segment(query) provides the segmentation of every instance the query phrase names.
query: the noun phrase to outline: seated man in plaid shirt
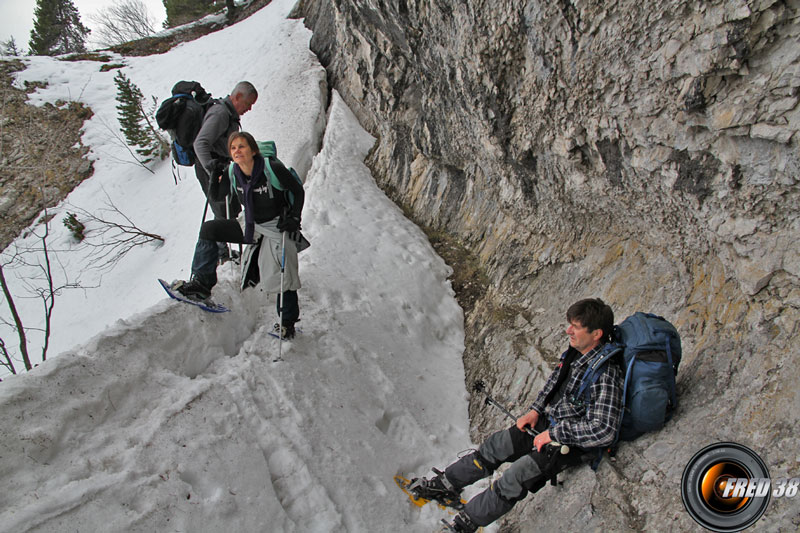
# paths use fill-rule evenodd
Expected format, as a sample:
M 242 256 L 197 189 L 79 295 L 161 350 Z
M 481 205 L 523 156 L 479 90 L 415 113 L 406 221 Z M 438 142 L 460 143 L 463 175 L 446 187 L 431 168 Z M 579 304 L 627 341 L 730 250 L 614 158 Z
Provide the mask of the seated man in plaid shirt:
M 484 491 L 471 499 L 447 527 L 451 531 L 471 533 L 503 516 L 530 492 L 536 492 L 559 472 L 570 466 L 579 464 L 588 451 L 609 446 L 614 441 L 622 419 L 623 370 L 614 361 L 590 388 L 589 402 L 577 394 L 583 376 L 589 363 L 611 337 L 614 321 L 612 309 L 600 299 L 583 299 L 570 306 L 566 313 L 569 348 L 562 354 L 559 365 L 552 373 L 527 414 L 519 418 L 511 428 L 494 433 L 477 450 L 463 457 L 432 478 L 413 480 L 410 489 L 420 496 L 427 498 L 443 497 L 455 501 L 463 488 L 490 475 L 503 463 L 512 463 L 508 469 Z M 558 446 L 548 446 L 552 441 L 569 447 L 569 453 L 561 454 Z M 530 428 L 539 433 L 534 437 L 524 430 Z

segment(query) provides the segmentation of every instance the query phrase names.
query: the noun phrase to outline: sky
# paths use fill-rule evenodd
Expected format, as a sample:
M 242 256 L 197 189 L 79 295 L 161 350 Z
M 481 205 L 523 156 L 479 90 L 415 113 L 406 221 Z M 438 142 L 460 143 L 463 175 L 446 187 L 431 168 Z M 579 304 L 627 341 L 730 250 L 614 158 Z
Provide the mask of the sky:
M 36 0 L 0 0 L 0 40 L 4 42 L 8 40 L 13 36 L 19 49 L 27 51 L 34 18 L 34 12 L 36 5 Z M 109 0 L 73 0 L 73 3 L 80 13 L 81 22 L 89 29 L 93 28 L 94 23 L 89 19 L 89 15 L 94 14 L 99 10 L 112 4 Z M 161 0 L 143 0 L 156 23 L 155 26 L 156 30 L 161 29 L 166 16 L 165 8 Z
M 238 290 L 239 271 L 230 263 L 221 267 L 212 298 L 232 311 L 215 315 L 168 298 L 155 279 L 187 278 L 205 199 L 190 169 L 183 169 L 176 185 L 168 160 L 154 165 L 151 172 L 134 162 L 117 137 L 113 71 L 101 73 L 97 62 L 63 62 L 47 57 L 27 57 L 16 82 L 47 81 L 46 87 L 29 95 L 32 105 L 77 98 L 95 112 L 84 128 L 82 142 L 89 147 L 96 171 L 53 210 L 49 241 L 57 274 L 84 287 L 60 292 L 54 308 L 50 356 L 30 372 L 3 377 L 0 393 L 0 531 L 209 532 L 432 532 L 449 513 L 434 506 L 415 507 L 393 482 L 395 473 L 414 478 L 446 465 L 474 445 L 470 441 L 462 355 L 464 347 L 463 315 L 447 278 L 452 271 L 434 251 L 423 233 L 381 192 L 363 161 L 374 142 L 334 90 L 329 106 L 325 72 L 308 46 L 311 35 L 300 20 L 286 20 L 295 0 L 278 0 L 236 25 L 152 57 L 114 58 L 145 95 L 167 95 L 177 79 L 197 79 L 218 97 L 243 78 L 255 83 L 260 98 L 241 122 L 258 140 L 276 140 L 279 157 L 304 177 L 306 197 L 301 226 L 312 246 L 300 255 L 300 334 L 282 346 L 269 334 L 276 319 L 274 295 Z M 75 242 L 60 221 L 74 207 L 100 212 L 111 201 L 142 229 L 164 236 L 165 243 L 135 248 L 110 271 L 92 269 L 95 251 Z M 3 267 L 16 295 L 30 291 L 35 272 L 17 264 Z M 17 299 L 25 324 L 32 328 L 42 325 L 38 300 Z M 39 241 L 22 236 L 0 255 L 5 264 L 13 251 L 30 249 Z M 37 354 L 42 339 L 31 329 L 31 352 Z M 101 230 L 89 223 L 87 240 Z M 14 333 L 2 329 L 0 337 L 12 340 Z M 0 306 L 0 318 L 9 319 L 6 306 Z

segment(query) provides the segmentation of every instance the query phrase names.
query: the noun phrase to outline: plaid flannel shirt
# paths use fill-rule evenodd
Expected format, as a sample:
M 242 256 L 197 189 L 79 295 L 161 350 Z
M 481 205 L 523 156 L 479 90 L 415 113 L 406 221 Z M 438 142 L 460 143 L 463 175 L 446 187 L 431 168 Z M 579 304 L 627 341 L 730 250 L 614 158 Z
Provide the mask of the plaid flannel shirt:
M 618 365 L 610 362 L 595 384 L 590 387 L 590 401 L 583 406 L 583 398 L 578 398 L 579 402 L 573 404 L 570 400 L 577 395 L 586 368 L 602 347 L 598 347 L 577 357 L 570 366 L 564 394 L 554 405 L 544 405 L 543 403 L 556 384 L 561 365 L 554 370 L 532 406 L 541 415 L 546 415 L 551 422 L 549 430 L 552 440 L 564 444 L 586 448 L 595 448 L 607 446 L 613 443 L 620 425 L 622 416 L 623 372 Z

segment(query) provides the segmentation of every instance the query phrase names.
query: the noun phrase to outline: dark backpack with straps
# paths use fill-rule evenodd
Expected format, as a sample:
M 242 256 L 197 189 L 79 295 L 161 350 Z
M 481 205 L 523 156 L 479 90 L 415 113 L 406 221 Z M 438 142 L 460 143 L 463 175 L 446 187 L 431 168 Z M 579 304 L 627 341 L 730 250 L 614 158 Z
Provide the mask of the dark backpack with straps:
M 624 359 L 625 376 L 623 398 L 623 418 L 616 440 L 630 441 L 645 433 L 658 430 L 670 419 L 677 404 L 677 399 L 675 379 L 682 354 L 680 337 L 675 327 L 663 317 L 648 313 L 636 312 L 614 328 L 613 342 L 606 344 L 589 366 L 584 374 L 577 396 L 583 396 L 585 401 L 589 401 L 589 390 L 606 368 L 611 358 L 621 354 Z
M 647 432 L 659 430 L 670 419 L 677 405 L 676 377 L 682 354 L 680 337 L 675 327 L 664 318 L 653 314 L 638 312 L 629 317 L 615 328 L 615 336 L 625 346 L 624 353 L 626 368 L 624 394 L 625 408 L 618 440 L 632 440 Z
M 194 81 L 179 81 L 172 89 L 172 96 L 163 102 L 156 113 L 156 122 L 160 128 L 168 131 L 172 139 L 172 152 L 174 161 L 179 165 L 186 166 L 191 166 L 195 164 L 196 158 L 193 148 L 194 141 L 202 125 L 206 110 L 215 102 L 199 83 Z

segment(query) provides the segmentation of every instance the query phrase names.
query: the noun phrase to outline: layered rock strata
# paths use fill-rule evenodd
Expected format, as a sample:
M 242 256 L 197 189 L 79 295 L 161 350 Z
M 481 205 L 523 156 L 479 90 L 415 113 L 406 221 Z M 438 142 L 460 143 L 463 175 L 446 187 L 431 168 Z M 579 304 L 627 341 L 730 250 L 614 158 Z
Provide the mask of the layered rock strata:
M 668 316 L 681 331 L 685 352 L 678 383 L 681 404 L 674 420 L 662 431 L 622 446 L 615 462 L 605 460 L 597 474 L 586 468 L 565 476 L 563 488 L 548 488 L 517 506 L 501 529 L 525 531 L 524 522 L 558 531 L 688 529 L 696 527 L 682 507 L 679 488 L 682 470 L 695 452 L 714 441 L 734 440 L 753 448 L 765 459 L 773 477 L 800 476 L 800 457 L 797 452 L 800 282 L 798 147 L 800 67 L 800 3 L 755 0 L 638 2 L 625 0 L 611 4 L 591 1 L 305 0 L 300 7 L 314 33 L 312 47 L 327 68 L 331 83 L 377 140 L 368 162 L 381 186 L 422 225 L 460 242 L 485 270 L 487 282 L 483 295 L 465 316 L 468 340 L 464 357 L 468 384 L 479 378 L 519 412 L 530 403 L 564 345 L 564 311 L 575 299 L 598 295 L 611 304 L 620 318 L 638 309 Z M 470 401 L 476 441 L 507 423 L 475 394 Z M 792 529 L 800 520 L 789 499 L 774 500 L 764 520 Z

